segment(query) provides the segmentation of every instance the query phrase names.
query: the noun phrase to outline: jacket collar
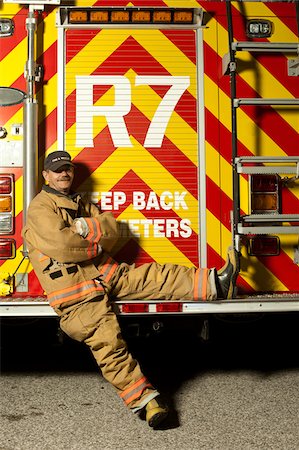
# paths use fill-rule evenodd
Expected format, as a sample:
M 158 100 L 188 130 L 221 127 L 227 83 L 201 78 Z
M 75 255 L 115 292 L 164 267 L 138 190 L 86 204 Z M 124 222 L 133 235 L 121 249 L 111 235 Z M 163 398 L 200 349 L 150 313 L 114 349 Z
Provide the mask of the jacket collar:
M 78 193 L 72 191 L 68 194 L 66 195 L 54 189 L 47 185 L 43 185 L 42 190 L 48 193 L 50 193 L 55 195 L 59 197 L 71 199 L 71 200 L 76 201 L 79 196 L 81 199 L 81 195 Z

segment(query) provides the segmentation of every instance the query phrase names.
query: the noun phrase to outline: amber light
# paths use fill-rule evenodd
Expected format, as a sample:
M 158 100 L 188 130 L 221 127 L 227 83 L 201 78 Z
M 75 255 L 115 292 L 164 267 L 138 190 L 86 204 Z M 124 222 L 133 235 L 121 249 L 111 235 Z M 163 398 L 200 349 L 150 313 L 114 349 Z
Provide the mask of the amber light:
M 107 23 L 109 19 L 109 16 L 108 11 L 91 11 L 90 14 L 90 21 L 93 22 L 98 22 Z
M 252 213 L 279 212 L 281 181 L 279 175 L 273 174 L 274 175 L 268 174 L 255 174 L 251 176 L 250 180 L 251 188 L 251 209 Z
M 167 10 L 163 11 L 164 10 L 158 10 L 153 12 L 153 22 L 156 23 L 171 23 L 171 11 Z
M 111 14 L 111 22 L 114 23 L 125 23 L 129 22 L 129 11 L 120 11 L 116 10 L 118 11 L 112 11 Z
M 10 196 L 5 196 L 7 197 L 1 196 L 0 197 L 0 212 L 11 212 L 12 208 L 12 200 Z
M 69 19 L 70 23 L 86 23 L 88 18 L 88 16 L 87 11 L 81 10 L 73 10 L 69 12 Z
M 177 23 L 189 23 L 187 24 L 193 23 L 193 12 L 191 11 L 187 11 L 187 10 L 185 11 L 175 11 L 174 14 L 174 22 Z
M 263 194 L 259 193 L 254 193 L 252 196 L 251 207 L 252 205 L 252 211 L 277 211 L 278 209 L 278 197 L 276 193 Z
M 0 177 L 0 194 L 10 194 L 12 189 L 12 181 L 10 177 L 2 177 L 4 176 Z
M 139 11 L 132 11 L 132 22 L 143 23 L 149 23 L 151 20 L 151 15 L 150 11 L 145 11 L 141 10 Z
M 0 238 L 0 259 L 4 259 L 13 258 L 15 254 L 14 248 L 15 249 L 14 241 L 12 240 L 1 240 Z

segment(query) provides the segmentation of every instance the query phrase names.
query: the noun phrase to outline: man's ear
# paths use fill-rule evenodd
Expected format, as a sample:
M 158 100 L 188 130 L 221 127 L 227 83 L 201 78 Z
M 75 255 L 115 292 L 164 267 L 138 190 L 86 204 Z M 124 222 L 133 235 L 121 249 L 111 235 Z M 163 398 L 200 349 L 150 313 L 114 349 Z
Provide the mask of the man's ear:
M 43 178 L 44 176 L 45 181 L 48 181 L 48 171 L 44 170 L 42 172 Z

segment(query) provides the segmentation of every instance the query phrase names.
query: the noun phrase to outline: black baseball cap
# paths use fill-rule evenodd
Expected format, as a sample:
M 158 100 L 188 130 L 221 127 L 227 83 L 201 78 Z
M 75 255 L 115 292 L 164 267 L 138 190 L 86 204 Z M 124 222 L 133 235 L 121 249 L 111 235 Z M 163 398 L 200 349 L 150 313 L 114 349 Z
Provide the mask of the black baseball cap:
M 50 170 L 54 172 L 64 165 L 69 165 L 73 167 L 75 165 L 71 162 L 71 158 L 70 154 L 64 151 L 54 151 L 47 156 L 44 162 L 44 170 Z

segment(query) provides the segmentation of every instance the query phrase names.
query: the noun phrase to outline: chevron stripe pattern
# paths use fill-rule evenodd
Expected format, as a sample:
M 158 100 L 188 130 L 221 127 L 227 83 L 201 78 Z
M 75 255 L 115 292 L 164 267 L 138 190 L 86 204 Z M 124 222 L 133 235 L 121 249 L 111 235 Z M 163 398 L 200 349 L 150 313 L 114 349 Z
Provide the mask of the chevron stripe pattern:
M 158 262 L 173 262 L 190 266 L 199 264 L 199 204 L 198 175 L 200 171 L 198 156 L 198 136 L 196 70 L 196 52 L 195 33 L 190 30 L 84 30 L 72 29 L 66 31 L 65 101 L 66 109 L 66 147 L 79 167 L 76 189 L 91 193 L 92 200 L 99 203 L 103 209 L 111 210 L 123 224 L 123 240 L 114 257 L 138 264 L 154 260 Z M 207 239 L 208 266 L 220 267 L 225 260 L 227 248 L 231 243 L 230 211 L 232 207 L 230 92 L 229 77 L 222 75 L 222 59 L 228 50 L 228 41 L 225 2 L 213 1 L 102 1 L 83 0 L 77 3 L 82 6 L 139 6 L 200 7 L 209 13 L 209 25 L 204 31 L 204 69 L 206 137 Z M 238 145 L 240 155 L 292 156 L 298 154 L 299 110 L 289 108 L 244 106 L 238 109 Z M 39 101 L 39 158 L 42 163 L 45 154 L 57 149 L 57 29 L 55 25 L 55 7 L 39 19 L 37 36 L 44 44 L 37 46 L 37 62 L 44 64 L 44 80 L 37 85 L 37 97 Z M 299 98 L 298 79 L 287 75 L 287 55 L 246 54 L 238 56 L 238 97 L 268 97 Z M 242 260 L 242 271 L 238 281 L 240 293 L 297 291 L 298 265 L 294 264 L 294 246 L 298 246 L 298 236 L 280 236 L 282 253 L 277 257 L 253 258 L 244 253 Z M 244 16 L 267 18 L 274 23 L 274 34 L 268 40 L 275 42 L 299 42 L 294 3 L 283 2 L 232 2 L 235 40 L 245 41 Z M 16 5 L 5 5 L 5 13 L 15 21 L 14 36 L 0 40 L 0 85 L 27 90 L 23 73 L 27 49 L 25 22 L 28 10 Z M 14 272 L 22 258 L 22 241 L 20 235 L 22 224 L 23 173 L 21 168 L 0 168 L 0 173 L 15 173 L 15 224 L 14 235 L 17 251 L 15 260 L 0 261 L 2 271 Z M 22 105 L 0 108 L 1 125 L 10 131 L 12 124 L 23 122 Z M 299 213 L 298 187 L 294 186 L 283 190 L 283 213 Z M 241 210 L 247 213 L 249 206 L 248 180 L 245 175 L 241 180 Z M 21 272 L 28 270 L 31 296 L 41 292 L 30 265 Z M 81 124 L 75 114 L 81 108 Z

